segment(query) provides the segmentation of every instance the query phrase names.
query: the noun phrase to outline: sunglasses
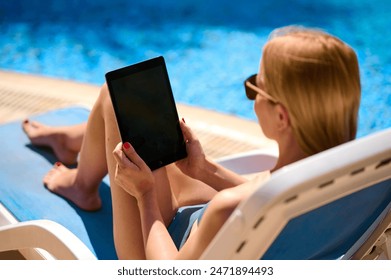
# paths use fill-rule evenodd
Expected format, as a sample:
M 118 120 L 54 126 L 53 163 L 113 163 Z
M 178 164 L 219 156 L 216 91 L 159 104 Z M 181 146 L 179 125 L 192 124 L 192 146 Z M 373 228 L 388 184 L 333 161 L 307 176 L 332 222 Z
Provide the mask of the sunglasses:
M 256 86 L 256 78 L 257 74 L 254 74 L 247 78 L 244 83 L 246 95 L 248 99 L 253 100 L 255 100 L 258 93 L 259 94 L 273 103 L 278 103 L 278 101 L 263 90 Z

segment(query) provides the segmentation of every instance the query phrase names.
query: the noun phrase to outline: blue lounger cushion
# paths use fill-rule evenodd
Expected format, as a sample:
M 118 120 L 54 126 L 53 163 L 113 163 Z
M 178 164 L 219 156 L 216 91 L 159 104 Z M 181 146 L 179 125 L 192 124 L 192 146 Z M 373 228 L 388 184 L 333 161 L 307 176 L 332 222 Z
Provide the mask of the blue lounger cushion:
M 51 150 L 32 146 L 21 127 L 21 121 L 0 125 L 0 147 L 1 151 L 0 162 L 0 202 L 20 221 L 26 221 L 38 219 L 48 219 L 63 225 L 81 239 L 99 259 L 117 259 L 113 240 L 112 217 L 112 204 L 108 178 L 106 175 L 100 186 L 100 193 L 102 200 L 102 207 L 99 211 L 89 212 L 81 210 L 69 201 L 49 191 L 43 186 L 42 179 L 52 167 L 57 160 Z M 49 125 L 71 125 L 87 121 L 89 113 L 88 109 L 80 107 L 71 107 L 47 112 L 36 116 L 32 116 L 30 120 L 36 120 Z
M 265 253 L 262 258 L 264 260 L 274 260 L 278 259 L 293 260 L 333 260 L 341 258 L 365 232 L 387 207 L 391 200 L 391 179 L 388 179 L 352 194 L 334 201 L 321 207 L 290 220 Z M 320 224 L 316 221 L 322 221 Z

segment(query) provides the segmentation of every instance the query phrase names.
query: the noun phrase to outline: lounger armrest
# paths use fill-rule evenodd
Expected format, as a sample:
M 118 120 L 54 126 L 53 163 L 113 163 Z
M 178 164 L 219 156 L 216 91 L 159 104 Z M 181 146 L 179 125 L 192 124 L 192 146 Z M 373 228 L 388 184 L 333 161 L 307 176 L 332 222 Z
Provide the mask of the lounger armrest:
M 54 258 L 67 260 L 82 259 L 96 259 L 95 255 L 87 248 L 85 244 L 66 228 L 55 222 L 47 220 L 33 220 L 35 221 L 21 222 L 0 227 L 0 252 L 30 248 L 39 248 L 44 250 L 51 254 Z
M 271 147 L 266 149 L 259 149 L 223 157 L 217 160 L 218 163 L 227 168 L 239 174 L 248 174 L 260 172 L 272 169 L 275 165 L 277 161 L 278 157 L 278 151 L 276 147 Z

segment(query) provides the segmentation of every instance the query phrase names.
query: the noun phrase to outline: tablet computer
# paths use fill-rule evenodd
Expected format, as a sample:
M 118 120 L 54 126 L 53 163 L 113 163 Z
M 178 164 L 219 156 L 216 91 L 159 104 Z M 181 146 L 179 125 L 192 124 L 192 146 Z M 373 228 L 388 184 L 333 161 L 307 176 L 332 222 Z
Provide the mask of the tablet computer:
M 152 170 L 156 169 L 186 157 L 186 147 L 180 125 L 177 111 L 165 63 L 164 58 L 161 56 L 109 72 L 105 76 L 118 124 L 121 137 L 123 142 L 130 142 L 140 156 Z

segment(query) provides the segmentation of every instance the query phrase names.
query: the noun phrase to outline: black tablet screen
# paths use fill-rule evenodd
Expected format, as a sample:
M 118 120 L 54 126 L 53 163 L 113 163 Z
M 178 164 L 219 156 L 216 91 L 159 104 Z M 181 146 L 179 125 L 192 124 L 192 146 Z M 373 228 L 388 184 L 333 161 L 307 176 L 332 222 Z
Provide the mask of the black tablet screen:
M 138 64 L 113 71 L 106 74 L 106 78 L 108 85 L 123 142 L 129 141 L 138 153 L 149 166 L 152 170 L 173 162 L 186 156 L 186 150 L 181 130 L 179 124 L 178 116 L 163 57 L 155 58 Z

